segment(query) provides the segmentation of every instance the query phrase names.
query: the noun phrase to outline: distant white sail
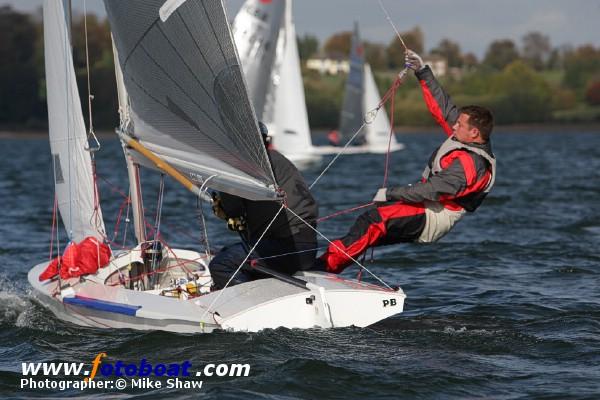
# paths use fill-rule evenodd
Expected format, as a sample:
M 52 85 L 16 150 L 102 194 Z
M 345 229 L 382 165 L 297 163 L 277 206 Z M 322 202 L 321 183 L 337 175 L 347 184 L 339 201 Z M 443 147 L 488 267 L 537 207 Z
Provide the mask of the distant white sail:
M 284 24 L 280 31 L 279 41 L 282 45 L 277 47 L 282 49 L 280 58 L 278 53 L 278 68 L 274 69 L 272 79 L 273 83 L 272 88 L 274 94 L 273 99 L 271 118 L 265 118 L 267 125 L 273 125 L 275 132 L 273 139 L 274 148 L 280 151 L 284 154 L 292 156 L 299 153 L 312 153 L 312 144 L 307 112 L 297 44 L 296 32 L 292 19 L 291 0 L 285 0 L 286 8 Z
M 365 139 L 371 152 L 387 152 L 389 146 L 391 151 L 399 150 L 405 146 L 398 143 L 394 134 L 392 134 L 390 142 L 390 135 L 391 129 L 388 115 L 384 106 L 380 108 L 375 119 L 369 124 L 365 125 Z M 380 103 L 381 99 L 369 64 L 364 64 L 364 103 L 365 107 L 364 112 L 365 114 L 376 107 Z
M 45 62 L 50 146 L 53 159 L 55 187 L 61 217 L 70 240 L 80 241 L 89 235 L 101 239 L 105 230 L 100 209 L 95 210 L 95 189 L 90 154 L 84 149 L 87 145 L 87 138 L 75 76 L 70 42 L 63 1 L 45 0 L 43 6 Z
M 222 2 L 213 0 L 185 1 L 172 11 L 165 23 L 160 19 L 159 11 L 165 0 L 104 0 L 130 102 L 134 136 L 145 146 L 198 184 L 205 183 L 215 189 L 255 200 L 266 200 L 276 198 L 276 184 L 250 101 Z M 140 156 L 138 161 L 143 165 L 144 159 Z
M 265 106 L 272 84 L 272 69 L 275 62 L 278 39 L 283 22 L 286 4 L 285 0 L 264 1 L 260 0 L 247 0 L 241 7 L 232 24 L 232 30 L 248 86 L 251 99 L 258 118 L 264 119 Z
M 261 104 L 263 112 L 257 116 L 268 126 L 274 148 L 285 155 L 291 160 L 300 164 L 316 161 L 320 158 L 314 154 L 309 126 L 295 29 L 292 16 L 292 0 L 277 0 L 270 2 L 255 0 L 247 0 L 236 16 L 232 25 L 232 29 L 246 78 L 251 89 L 255 87 L 255 80 L 259 78 L 256 71 L 270 71 L 269 80 L 260 83 L 265 90 L 249 90 L 254 104 Z M 257 57 L 251 49 L 257 48 L 257 43 L 264 43 L 272 39 L 272 31 L 277 31 L 276 46 L 270 46 L 261 57 Z M 267 51 L 274 53 L 266 55 Z M 283 14 L 280 10 L 284 6 Z

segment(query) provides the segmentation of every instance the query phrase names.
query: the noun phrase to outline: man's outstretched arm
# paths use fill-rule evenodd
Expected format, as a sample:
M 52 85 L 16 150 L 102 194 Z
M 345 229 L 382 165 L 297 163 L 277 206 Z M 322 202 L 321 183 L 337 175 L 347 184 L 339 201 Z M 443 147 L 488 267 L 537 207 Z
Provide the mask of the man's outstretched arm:
M 460 113 L 455 104 L 451 101 L 450 97 L 436 80 L 430 67 L 423 64 L 423 61 L 418 54 L 408 49 L 406 56 L 406 65 L 415 71 L 415 74 L 419 81 L 426 104 L 429 110 L 438 124 L 442 127 L 448 136 L 453 135 L 452 127 L 458 118 Z

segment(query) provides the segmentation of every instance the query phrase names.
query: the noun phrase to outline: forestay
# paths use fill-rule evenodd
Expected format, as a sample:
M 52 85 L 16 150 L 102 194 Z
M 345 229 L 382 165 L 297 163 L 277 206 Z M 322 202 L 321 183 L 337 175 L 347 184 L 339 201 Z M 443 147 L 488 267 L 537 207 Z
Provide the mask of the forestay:
M 222 2 L 213 0 L 180 1 L 172 8 L 164 21 L 158 16 L 165 0 L 104 0 L 130 102 L 133 131 L 127 133 L 133 135 L 145 146 L 198 184 L 206 183 L 212 188 L 255 200 L 272 199 L 276 197 L 275 181 L 249 98 Z
M 62 1 L 46 0 L 43 5 L 45 61 L 50 145 L 53 161 L 55 188 L 58 206 L 66 230 L 70 240 L 79 242 L 89 235 L 101 239 L 105 231 L 100 208 L 95 209 L 95 187 L 90 154 L 85 149 L 87 145 L 87 138 L 76 81 L 71 52 L 70 37 L 67 26 L 64 6 Z

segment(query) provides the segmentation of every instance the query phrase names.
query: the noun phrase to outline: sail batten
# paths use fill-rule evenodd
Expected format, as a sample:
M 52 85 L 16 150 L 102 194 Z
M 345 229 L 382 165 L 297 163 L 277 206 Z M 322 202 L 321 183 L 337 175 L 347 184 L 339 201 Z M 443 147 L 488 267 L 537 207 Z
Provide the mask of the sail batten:
M 221 1 L 204 0 L 183 2 L 172 10 L 164 23 L 158 13 L 165 0 L 104 0 L 118 53 L 124 80 L 130 100 L 133 131 L 127 133 L 157 151 L 157 155 L 181 170 L 194 182 L 200 184 L 208 178 L 207 173 L 218 167 L 218 174 L 210 179 L 210 186 L 251 199 L 272 199 L 276 197 L 276 185 L 246 87 Z

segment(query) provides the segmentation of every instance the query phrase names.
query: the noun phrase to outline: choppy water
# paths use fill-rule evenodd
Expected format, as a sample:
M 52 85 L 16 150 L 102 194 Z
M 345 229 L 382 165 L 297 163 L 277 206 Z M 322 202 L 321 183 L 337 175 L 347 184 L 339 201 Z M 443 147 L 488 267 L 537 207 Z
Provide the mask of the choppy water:
M 21 362 L 64 361 L 89 363 L 98 352 L 107 352 L 112 361 L 139 362 L 142 358 L 161 363 L 190 361 L 195 365 L 226 362 L 251 364 L 251 376 L 239 378 L 206 378 L 201 392 L 205 398 L 248 398 L 281 399 L 413 398 L 432 399 L 467 398 L 520 399 L 600 398 L 600 213 L 599 209 L 600 133 L 549 133 L 541 131 L 534 133 L 497 132 L 494 147 L 499 160 L 497 185 L 480 210 L 462 220 L 448 236 L 432 246 L 405 244 L 376 251 L 374 263 L 367 265 L 387 282 L 400 285 L 408 296 L 403 314 L 365 329 L 352 328 L 329 330 L 270 330 L 252 334 L 226 333 L 195 335 L 83 328 L 60 322 L 31 300 L 26 275 L 31 266 L 48 257 L 53 192 L 47 140 L 1 140 L 0 287 L 0 398 L 37 397 L 105 397 L 103 392 L 20 390 Z M 383 157 L 366 155 L 342 158 L 314 190 L 324 215 L 368 201 L 382 180 Z M 195 200 L 170 182 L 167 186 L 163 228 L 173 245 L 196 246 L 200 235 L 195 217 Z M 406 183 L 416 180 L 430 152 L 442 139 L 441 135 L 409 134 L 400 136 L 408 149 L 392 155 L 392 183 Z M 106 139 L 98 161 L 99 174 L 124 191 L 126 187 L 123 161 L 116 141 Z M 101 188 L 105 218 L 111 231 L 123 197 L 104 181 Z M 154 389 L 121 391 L 120 397 L 162 398 L 166 396 L 197 397 L 197 390 Z M 345 233 L 356 214 L 325 221 L 320 228 L 331 238 Z M 216 222 L 210 224 L 215 247 L 235 239 Z M 156 177 L 146 177 L 151 183 L 145 201 L 150 210 L 154 209 Z M 317 169 L 305 172 L 309 182 L 319 173 Z

